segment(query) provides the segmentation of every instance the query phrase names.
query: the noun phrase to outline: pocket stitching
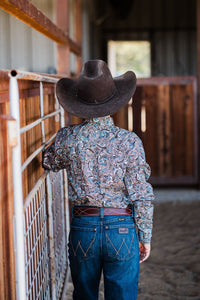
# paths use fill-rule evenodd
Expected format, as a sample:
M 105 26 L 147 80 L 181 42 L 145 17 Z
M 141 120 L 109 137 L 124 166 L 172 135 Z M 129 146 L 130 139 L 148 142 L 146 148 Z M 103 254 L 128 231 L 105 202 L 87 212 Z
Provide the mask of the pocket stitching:
M 106 235 L 107 241 L 110 242 L 111 246 L 112 246 L 116 253 L 115 255 L 110 254 L 108 255 L 112 257 L 117 257 L 117 255 L 119 259 L 124 259 L 128 256 L 130 255 L 131 246 L 132 246 L 134 238 L 134 233 L 133 231 L 131 242 L 129 248 L 125 240 L 125 238 L 122 239 L 122 242 L 118 250 L 116 248 L 107 234 L 106 232 Z M 128 251 L 128 255 L 124 256 L 125 257 L 120 257 L 119 254 L 120 249 L 121 249 L 124 243 Z M 134 251 L 133 256 L 135 252 L 136 251 Z M 109 253 L 109 251 L 107 252 Z
M 96 233 L 93 239 L 92 239 L 86 251 L 85 252 L 81 245 L 81 240 L 78 240 L 77 245 L 75 249 L 74 248 L 71 238 L 70 239 L 70 243 L 75 257 L 76 255 L 77 257 L 77 252 L 80 247 L 81 252 L 82 251 L 84 258 L 87 258 L 87 254 L 89 250 L 92 246 L 94 243 L 96 237 Z

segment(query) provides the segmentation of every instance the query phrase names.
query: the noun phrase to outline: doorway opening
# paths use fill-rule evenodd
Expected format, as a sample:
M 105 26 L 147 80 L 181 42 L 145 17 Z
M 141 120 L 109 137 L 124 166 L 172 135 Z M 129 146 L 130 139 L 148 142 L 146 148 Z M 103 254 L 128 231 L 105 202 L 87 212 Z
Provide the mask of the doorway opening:
M 108 43 L 108 65 L 110 69 L 113 76 L 118 76 L 124 73 L 128 70 L 133 70 L 138 78 L 151 77 L 151 46 L 149 41 L 114 41 L 110 40 Z
M 113 77 L 119 76 L 124 73 L 128 70 L 134 70 L 135 74 L 136 74 L 137 78 L 143 78 L 151 76 L 151 46 L 149 41 L 114 41 L 110 40 L 108 43 L 108 65 L 111 71 Z M 133 109 L 132 98 L 128 104 L 128 130 L 133 131 Z M 142 106 L 141 113 L 141 131 L 144 132 L 146 131 L 146 108 L 144 102 Z M 146 100 L 143 98 L 143 102 Z

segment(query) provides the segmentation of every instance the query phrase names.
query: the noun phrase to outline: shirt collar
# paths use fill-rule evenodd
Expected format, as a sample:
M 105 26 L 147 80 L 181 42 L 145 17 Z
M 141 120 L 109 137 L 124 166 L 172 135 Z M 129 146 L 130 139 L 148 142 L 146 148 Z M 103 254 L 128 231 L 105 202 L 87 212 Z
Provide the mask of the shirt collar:
M 94 124 L 92 125 L 96 124 L 96 125 L 108 127 L 109 126 L 113 126 L 114 124 L 112 117 L 108 116 L 106 116 L 104 117 L 92 118 L 88 120 L 87 119 L 88 124 Z

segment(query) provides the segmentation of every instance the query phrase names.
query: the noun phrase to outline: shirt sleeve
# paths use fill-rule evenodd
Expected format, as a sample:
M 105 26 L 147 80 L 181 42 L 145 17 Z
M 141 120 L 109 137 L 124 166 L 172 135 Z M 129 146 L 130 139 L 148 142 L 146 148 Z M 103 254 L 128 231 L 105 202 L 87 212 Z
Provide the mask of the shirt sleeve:
M 141 140 L 136 136 L 135 140 L 131 144 L 129 153 L 128 158 L 128 163 L 125 178 L 125 182 L 129 197 L 130 204 L 132 204 L 134 209 L 134 216 L 136 224 L 138 231 L 139 241 L 143 243 L 150 243 L 152 234 L 153 218 L 153 204 L 154 196 L 152 186 L 147 181 L 151 173 L 149 165 L 146 163 L 144 149 Z
M 47 148 L 43 151 L 42 160 L 42 165 L 44 169 L 50 170 L 56 172 L 57 172 L 62 169 L 66 168 L 67 161 L 66 149 L 65 150 L 62 146 L 60 141 L 62 140 L 62 132 L 60 129 L 57 134 L 55 140 L 55 142 L 53 143 Z

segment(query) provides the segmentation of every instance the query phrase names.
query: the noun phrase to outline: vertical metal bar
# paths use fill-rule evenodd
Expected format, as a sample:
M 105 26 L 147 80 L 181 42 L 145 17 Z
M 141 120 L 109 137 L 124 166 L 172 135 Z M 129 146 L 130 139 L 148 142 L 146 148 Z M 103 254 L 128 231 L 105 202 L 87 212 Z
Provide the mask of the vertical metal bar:
M 65 214 L 64 212 L 65 220 L 65 230 L 66 240 L 65 238 L 66 244 L 66 248 L 67 248 L 69 232 L 70 228 L 70 217 L 69 208 L 68 191 L 68 183 L 67 174 L 66 170 L 63 170 L 63 174 L 64 190 L 64 208 Z M 68 285 L 70 271 L 69 266 L 69 260 L 67 255 L 67 262 L 68 264 L 67 268 L 67 272 L 64 284 L 62 296 L 61 300 L 64 300 L 67 290 L 67 283 Z
M 13 180 L 14 209 L 15 216 L 14 220 L 15 220 L 14 228 L 15 232 L 15 261 L 16 283 L 16 291 L 17 299 L 21 300 L 25 300 L 26 296 L 25 281 L 25 266 L 24 243 L 24 227 L 23 222 L 24 218 L 23 211 L 23 198 L 22 185 L 21 162 L 21 152 L 20 129 L 20 124 L 19 101 L 19 92 L 18 85 L 16 77 L 11 74 L 10 79 L 9 88 L 10 106 L 11 116 L 16 119 L 17 129 L 17 146 L 13 148 L 12 152 Z
M 27 209 L 28 219 L 27 229 L 28 243 L 28 253 L 27 264 L 29 273 L 28 274 L 28 286 L 27 290 L 29 291 L 29 289 L 31 285 L 31 274 L 30 259 L 31 250 L 30 245 L 30 225 L 31 221 L 30 212 L 30 207 L 29 205 Z
M 39 196 L 37 192 L 35 196 L 36 206 L 36 213 L 37 211 L 36 220 L 36 238 L 38 237 L 40 232 L 39 227 Z M 39 280 L 39 271 L 38 273 L 37 271 L 35 280 L 36 290 L 36 294 L 38 294 L 39 288 L 40 287 Z M 40 255 L 39 254 L 39 241 L 37 240 L 36 249 L 36 253 L 37 263 L 38 265 Z
M 67 174 L 66 170 L 63 170 L 63 174 L 62 172 L 64 187 L 63 185 L 64 193 L 64 200 L 63 198 L 64 204 L 64 208 L 65 226 L 65 234 L 66 248 L 67 248 L 69 232 L 70 228 L 70 216 L 69 209 L 68 190 L 68 183 Z M 69 265 L 69 260 L 67 256 L 67 258 L 68 266 L 65 280 L 61 299 L 64 300 L 66 294 L 68 281 L 69 281 L 69 276 L 70 272 Z M 61 111 L 60 116 L 61 114 L 60 122 L 60 126 L 63 127 L 65 126 L 65 119 L 64 110 L 61 106 Z
M 43 90 L 43 84 L 44 83 L 40 82 L 40 116 L 43 117 L 44 115 L 44 105 Z M 42 144 L 45 143 L 45 132 L 44 121 L 42 121 L 41 124 L 41 132 L 42 140 Z
M 64 109 L 61 107 L 60 106 L 61 110 L 60 117 L 61 115 L 60 122 L 60 126 L 63 127 L 65 126 L 65 122 Z
M 55 256 L 54 241 L 53 218 L 53 213 L 52 206 L 53 208 L 52 197 L 52 189 L 50 177 L 50 173 L 48 173 L 47 176 L 47 196 L 48 202 L 47 200 L 48 210 L 48 216 L 49 234 L 49 239 L 50 253 L 50 257 L 51 275 L 51 282 L 52 300 L 55 300 L 56 298 L 56 293 L 55 274 L 55 262 L 54 258 Z
M 36 298 L 38 290 L 37 292 L 37 270 L 38 260 L 39 262 L 37 255 L 37 225 L 37 212 L 36 197 L 37 197 L 36 194 L 33 200 L 34 210 L 34 220 L 33 224 L 34 232 L 33 231 L 34 239 L 34 254 L 33 252 L 34 256 L 34 274 L 35 278 L 33 284 L 35 293 L 34 297 Z
M 30 260 L 31 266 L 31 271 L 32 269 L 31 274 L 31 299 L 35 299 L 33 297 L 33 287 L 32 283 L 34 275 L 34 271 L 33 258 L 33 249 L 34 245 L 33 242 L 34 244 L 33 239 L 33 205 L 31 201 L 30 205 L 31 213 L 31 219 L 30 234 L 30 240 L 31 244 L 30 242 L 31 256 Z
M 64 178 L 64 200 L 65 214 L 66 230 L 66 242 L 68 239 L 70 224 L 70 217 L 69 208 L 68 191 L 68 183 L 67 174 L 66 170 L 63 170 L 64 176 L 63 174 Z
M 28 289 L 27 270 L 28 253 L 28 247 L 27 240 L 28 242 L 27 235 L 27 227 L 28 229 L 27 222 L 27 209 L 24 214 L 24 231 L 25 237 L 24 235 L 25 247 L 25 272 L 26 288 L 26 294 L 27 296 Z

